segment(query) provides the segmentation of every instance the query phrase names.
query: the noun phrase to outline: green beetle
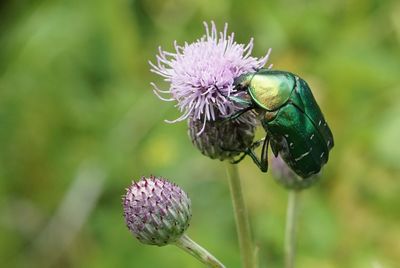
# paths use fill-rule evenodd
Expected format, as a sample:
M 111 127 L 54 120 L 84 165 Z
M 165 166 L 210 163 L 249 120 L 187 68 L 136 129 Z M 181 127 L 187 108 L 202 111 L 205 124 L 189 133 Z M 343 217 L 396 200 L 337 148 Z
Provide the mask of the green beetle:
M 243 159 L 245 155 L 249 154 L 263 172 L 268 171 L 268 164 L 267 153 L 269 144 L 275 156 L 280 155 L 292 170 L 302 178 L 306 178 L 318 173 L 328 160 L 329 152 L 334 145 L 333 135 L 325 120 L 323 115 L 307 83 L 299 77 L 289 72 L 265 69 L 261 69 L 253 73 L 247 73 L 242 75 L 235 80 L 235 88 L 239 91 L 246 91 L 251 98 L 247 100 L 236 97 L 230 97 L 232 100 L 247 107 L 228 118 L 231 119 L 236 118 L 245 112 L 254 109 L 260 116 L 262 125 L 267 133 L 266 137 L 263 141 L 261 156 L 261 161 L 256 157 L 253 151 L 253 147 L 261 143 L 257 141 L 252 147 L 248 149 L 242 157 L 233 163 L 236 163 Z

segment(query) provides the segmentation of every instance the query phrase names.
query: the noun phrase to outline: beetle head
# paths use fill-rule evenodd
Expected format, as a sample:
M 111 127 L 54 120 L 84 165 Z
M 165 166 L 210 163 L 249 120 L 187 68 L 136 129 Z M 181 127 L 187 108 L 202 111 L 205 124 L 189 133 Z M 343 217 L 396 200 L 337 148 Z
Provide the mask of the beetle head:
M 250 84 L 251 80 L 254 75 L 254 73 L 245 73 L 241 75 L 234 80 L 234 89 L 238 91 L 246 91 L 248 87 Z

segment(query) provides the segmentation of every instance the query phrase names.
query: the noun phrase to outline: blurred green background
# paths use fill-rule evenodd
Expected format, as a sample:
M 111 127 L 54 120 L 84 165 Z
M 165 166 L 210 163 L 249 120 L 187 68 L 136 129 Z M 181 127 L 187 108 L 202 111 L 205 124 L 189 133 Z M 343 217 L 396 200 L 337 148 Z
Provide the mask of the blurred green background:
M 203 21 L 215 20 L 219 29 L 228 21 L 230 31 L 234 31 L 238 42 L 247 43 L 250 37 L 255 37 L 254 56 L 263 56 L 269 47 L 273 49 L 270 60 L 276 69 L 291 70 L 309 82 L 334 134 L 336 143 L 320 183 L 303 194 L 300 216 L 297 267 L 400 267 L 400 48 L 400 1 L 265 1 L 161 0 L 33 1 L 0 1 L 0 267 L 203 267 L 199 262 L 172 246 L 160 248 L 142 245 L 127 231 L 122 216 L 121 197 L 132 179 L 137 179 L 142 175 L 162 175 L 177 183 L 188 192 L 193 204 L 193 218 L 187 234 L 212 252 L 229 267 L 241 267 L 230 198 L 225 174 L 224 163 L 204 157 L 190 144 L 185 123 L 167 124 L 162 120 L 176 118 L 178 113 L 171 103 L 161 102 L 152 92 L 149 84 L 152 80 L 162 86 L 161 78 L 149 72 L 148 60 L 154 60 L 159 45 L 171 51 L 173 42 L 193 41 L 204 34 Z M 283 267 L 283 238 L 287 192 L 274 182 L 270 174 L 262 174 L 250 160 L 246 159 L 239 166 L 255 239 L 259 249 L 261 267 Z

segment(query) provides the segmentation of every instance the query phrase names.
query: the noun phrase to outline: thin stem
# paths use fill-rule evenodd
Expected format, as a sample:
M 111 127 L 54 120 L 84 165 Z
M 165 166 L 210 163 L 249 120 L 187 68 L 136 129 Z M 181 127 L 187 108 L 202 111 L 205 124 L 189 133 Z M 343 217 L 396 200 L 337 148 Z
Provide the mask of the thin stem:
M 175 242 L 175 245 L 182 249 L 199 260 L 200 261 L 205 264 L 209 267 L 216 268 L 225 268 L 225 266 L 206 250 L 199 245 L 188 237 L 185 233 L 180 239 Z
M 300 191 L 294 190 L 289 190 L 288 199 L 285 235 L 285 268 L 294 268 L 295 262 L 296 240 L 296 229 L 299 199 Z
M 252 240 L 247 212 L 244 201 L 237 166 L 229 163 L 226 164 L 226 165 L 231 195 L 234 211 L 235 218 L 240 250 L 242 259 L 242 263 L 244 268 L 255 268 L 255 252 L 253 248 Z

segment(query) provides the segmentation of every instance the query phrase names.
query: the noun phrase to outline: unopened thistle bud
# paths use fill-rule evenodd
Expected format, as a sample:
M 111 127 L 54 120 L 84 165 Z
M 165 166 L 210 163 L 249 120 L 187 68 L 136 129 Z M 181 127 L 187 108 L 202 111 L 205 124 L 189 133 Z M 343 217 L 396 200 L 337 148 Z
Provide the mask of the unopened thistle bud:
M 290 189 L 300 190 L 308 188 L 315 184 L 319 180 L 319 176 L 318 174 L 305 179 L 300 177 L 293 171 L 290 168 L 279 155 L 276 158 L 273 154 L 270 161 L 271 165 L 270 169 L 274 179 L 280 184 L 284 186 L 285 188 Z
M 256 125 L 256 117 L 251 113 L 242 116 L 248 118 L 247 122 L 243 121 L 232 120 L 224 121 L 223 119 L 219 121 L 209 122 L 206 124 L 202 133 L 198 135 L 199 131 L 203 128 L 203 124 L 202 120 L 197 120 L 193 118 L 189 118 L 188 123 L 188 133 L 192 142 L 200 151 L 204 155 L 214 159 L 221 159 L 219 160 L 231 159 L 247 149 L 253 142 Z
M 140 181 L 132 183 L 127 189 L 126 195 L 123 198 L 124 215 L 126 224 L 129 229 L 139 241 L 146 244 L 162 246 L 175 242 L 182 236 L 188 227 L 191 217 L 191 201 L 185 192 L 178 186 L 168 181 L 161 177 L 150 176 L 150 178 L 142 177 Z

